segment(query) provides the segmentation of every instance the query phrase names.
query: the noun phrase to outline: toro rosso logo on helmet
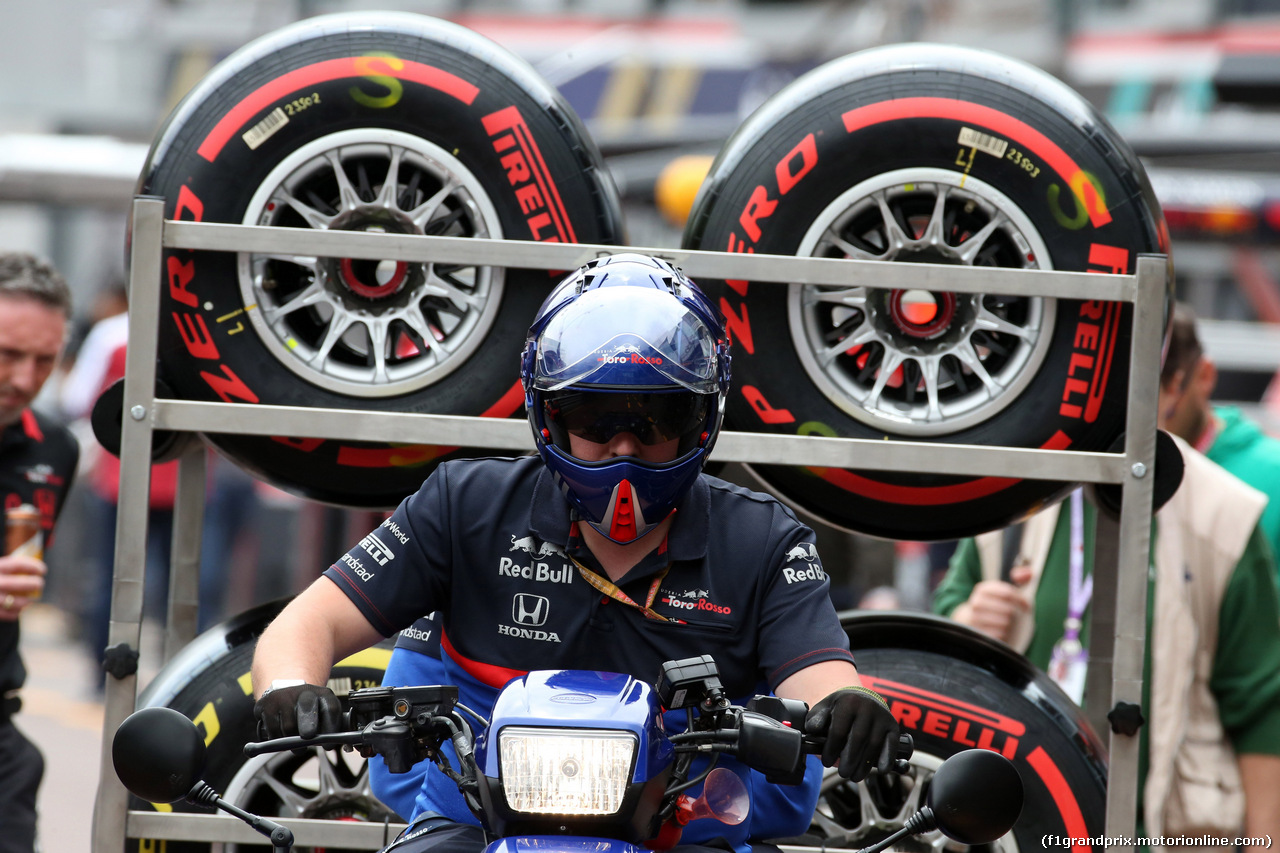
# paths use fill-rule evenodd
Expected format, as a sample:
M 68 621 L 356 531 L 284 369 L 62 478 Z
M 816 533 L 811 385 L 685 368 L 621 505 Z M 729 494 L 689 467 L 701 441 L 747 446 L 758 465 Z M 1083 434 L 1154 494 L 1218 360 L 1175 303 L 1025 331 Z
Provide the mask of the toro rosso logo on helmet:
M 597 351 L 597 362 L 604 364 L 638 364 L 659 365 L 664 363 L 661 356 L 646 356 L 642 355 L 632 347 L 622 347 L 609 352 Z

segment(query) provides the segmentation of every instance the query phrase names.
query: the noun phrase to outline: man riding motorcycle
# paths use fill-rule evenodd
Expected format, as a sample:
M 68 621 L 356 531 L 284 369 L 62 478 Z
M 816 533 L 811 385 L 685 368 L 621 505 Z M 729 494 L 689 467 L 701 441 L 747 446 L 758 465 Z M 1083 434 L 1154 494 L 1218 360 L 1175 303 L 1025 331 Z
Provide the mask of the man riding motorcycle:
M 730 379 L 729 343 L 721 314 L 691 280 L 662 260 L 623 253 L 595 260 L 566 278 L 548 296 L 530 328 L 521 360 L 521 375 L 538 457 L 459 460 L 440 465 L 416 493 L 284 609 L 259 640 L 252 670 L 262 736 L 313 735 L 340 727 L 340 702 L 323 684 L 333 662 L 437 612 L 443 673 L 483 715 L 503 683 L 532 669 L 586 669 L 619 672 L 652 681 L 664 661 L 709 653 L 715 660 L 727 695 L 740 699 L 764 691 L 810 704 L 806 731 L 827 737 L 821 760 L 854 780 L 891 765 L 899 730 L 884 701 L 862 685 L 831 601 L 812 532 L 778 501 L 707 475 L 702 471 L 718 434 Z M 480 850 L 484 836 L 446 778 L 429 770 L 413 800 L 410 850 Z M 689 826 L 683 843 L 712 842 Z M 761 825 L 750 830 L 754 839 L 778 834 Z M 803 813 L 811 812 L 817 792 L 811 784 Z M 752 839 L 734 838 L 733 846 L 744 851 Z

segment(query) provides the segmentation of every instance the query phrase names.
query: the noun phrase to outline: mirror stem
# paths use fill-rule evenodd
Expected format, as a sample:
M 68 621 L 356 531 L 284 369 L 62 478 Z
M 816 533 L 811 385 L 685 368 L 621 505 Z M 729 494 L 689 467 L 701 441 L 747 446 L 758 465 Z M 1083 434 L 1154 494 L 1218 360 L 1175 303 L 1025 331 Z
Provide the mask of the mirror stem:
M 926 805 L 909 818 L 899 830 L 884 838 L 874 844 L 857 851 L 857 853 L 878 853 L 895 843 L 903 837 L 925 833 L 938 827 L 933 811 Z
M 266 818 L 249 813 L 222 799 L 215 790 L 204 781 L 198 781 L 185 798 L 193 804 L 210 805 L 227 812 L 242 820 L 260 834 L 267 837 L 276 850 L 291 851 L 294 841 L 293 833 L 288 828 Z

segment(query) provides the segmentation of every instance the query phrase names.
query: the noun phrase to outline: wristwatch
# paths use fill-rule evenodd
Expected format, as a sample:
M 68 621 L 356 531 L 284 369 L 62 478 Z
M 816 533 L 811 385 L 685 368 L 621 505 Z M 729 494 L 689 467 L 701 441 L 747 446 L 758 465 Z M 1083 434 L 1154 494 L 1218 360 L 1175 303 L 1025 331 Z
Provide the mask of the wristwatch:
M 308 683 L 305 679 L 292 678 L 294 679 L 274 679 L 266 689 L 262 693 L 259 698 L 263 698 L 273 691 L 284 688 L 304 685 Z

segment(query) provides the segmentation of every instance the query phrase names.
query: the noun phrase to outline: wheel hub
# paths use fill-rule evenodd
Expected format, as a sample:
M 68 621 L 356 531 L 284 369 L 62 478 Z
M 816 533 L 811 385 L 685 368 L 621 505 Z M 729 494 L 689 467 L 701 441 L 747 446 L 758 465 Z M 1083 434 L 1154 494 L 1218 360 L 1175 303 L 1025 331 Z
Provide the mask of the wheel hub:
M 369 302 L 379 302 L 403 291 L 407 284 L 411 290 L 420 285 L 423 278 L 421 267 L 404 261 L 342 258 L 327 260 L 329 279 L 335 283 L 339 296 L 344 291 Z M 335 217 L 329 229 L 370 233 L 412 234 L 416 231 L 412 223 L 390 211 L 358 209 Z
M 944 333 L 954 318 L 956 311 L 956 296 L 949 292 L 937 293 L 916 289 L 890 291 L 888 306 L 888 316 L 900 332 L 911 338 L 931 340 Z

